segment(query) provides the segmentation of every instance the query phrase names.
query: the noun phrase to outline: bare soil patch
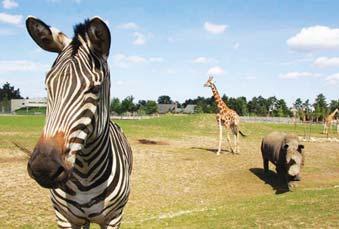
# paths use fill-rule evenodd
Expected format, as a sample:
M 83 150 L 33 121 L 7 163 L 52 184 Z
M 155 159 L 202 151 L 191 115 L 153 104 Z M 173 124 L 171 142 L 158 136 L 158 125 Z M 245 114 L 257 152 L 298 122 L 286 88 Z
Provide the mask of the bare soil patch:
M 146 139 L 138 139 L 138 141 L 140 144 L 149 145 L 169 145 L 169 143 L 164 141 L 158 141 Z

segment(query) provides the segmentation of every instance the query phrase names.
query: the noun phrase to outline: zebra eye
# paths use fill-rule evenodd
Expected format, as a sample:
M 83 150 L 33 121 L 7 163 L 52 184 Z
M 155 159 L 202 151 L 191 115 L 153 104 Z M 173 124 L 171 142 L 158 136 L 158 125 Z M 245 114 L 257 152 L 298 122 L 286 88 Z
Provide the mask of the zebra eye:
M 92 87 L 87 91 L 87 93 L 91 93 L 96 94 L 99 92 L 100 88 L 101 85 L 96 85 Z

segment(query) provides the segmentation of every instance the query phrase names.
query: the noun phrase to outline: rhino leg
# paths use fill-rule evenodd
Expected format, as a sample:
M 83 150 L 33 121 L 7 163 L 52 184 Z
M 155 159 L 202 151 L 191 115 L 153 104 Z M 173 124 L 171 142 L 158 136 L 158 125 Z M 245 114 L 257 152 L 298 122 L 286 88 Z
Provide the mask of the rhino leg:
M 267 173 L 269 172 L 269 160 L 265 159 L 263 159 L 264 172 Z
M 297 174 L 294 178 L 294 181 L 301 181 L 301 177 L 299 173 L 298 176 Z
M 281 178 L 284 179 L 285 182 L 288 182 L 289 181 L 288 176 L 286 171 L 287 170 L 282 167 L 278 165 L 276 168 L 277 175 Z

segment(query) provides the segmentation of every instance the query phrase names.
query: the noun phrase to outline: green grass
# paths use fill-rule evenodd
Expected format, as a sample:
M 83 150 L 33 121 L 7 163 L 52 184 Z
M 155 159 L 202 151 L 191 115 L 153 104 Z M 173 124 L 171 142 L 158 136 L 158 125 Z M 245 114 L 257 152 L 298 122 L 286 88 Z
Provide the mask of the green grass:
M 15 111 L 15 114 L 20 115 L 29 115 L 42 114 L 46 114 L 46 108 L 44 107 L 39 108 L 33 107 L 31 108 L 22 108 Z
M 339 222 L 339 190 L 332 187 L 332 189 L 302 191 L 284 194 L 279 196 L 261 196 L 240 201 L 230 201 L 220 206 L 178 212 L 151 218 L 142 222 L 136 222 L 131 225 L 127 222 L 125 228 L 132 228 L 136 227 L 145 228 L 237 228 L 291 228 L 314 228 L 318 225 L 328 225 L 325 227 L 337 227 Z
M 156 118 L 141 120 L 115 120 L 123 129 L 126 134 L 135 138 L 153 138 L 161 140 L 176 139 L 181 139 L 185 137 L 198 136 L 215 136 L 217 126 L 215 120 L 215 115 L 181 115 L 177 116 L 171 115 L 167 115 Z M 29 147 L 33 147 L 33 140 L 37 140 L 41 134 L 44 123 L 45 116 L 41 115 L 28 115 L 26 116 L 0 116 L 0 144 L 5 147 L 11 147 L 13 141 L 25 144 Z M 265 123 L 241 123 L 241 130 L 251 138 L 260 138 L 269 132 L 274 130 L 278 131 L 293 132 L 297 133 L 300 136 L 304 136 L 306 130 L 307 135 L 309 134 L 308 130 L 309 126 L 305 126 L 300 124 L 295 127 L 294 125 Z M 321 136 L 322 126 L 323 125 L 315 124 L 312 127 L 312 136 Z M 25 133 L 25 138 L 22 138 L 22 133 Z
M 134 165 L 132 176 L 132 190 L 129 202 L 126 207 L 122 228 L 259 228 L 320 228 L 339 227 L 339 189 L 334 187 L 339 184 L 339 143 L 305 143 L 307 159 L 303 172 L 303 179 L 296 191 L 276 195 L 274 176 L 266 184 L 260 174 L 254 174 L 251 169 L 261 170 L 262 164 L 260 153 L 260 139 L 269 132 L 276 131 L 294 132 L 303 137 L 305 126 L 299 125 L 260 123 L 241 123 L 241 129 L 249 136 L 240 139 L 241 154 L 236 156 L 226 153 L 217 157 L 212 151 L 217 147 L 218 131 L 214 115 L 166 115 L 159 118 L 143 120 L 116 120 L 123 129 L 133 149 Z M 0 185 L 0 228 L 56 228 L 54 216 L 47 190 L 41 188 L 27 175 L 25 155 L 14 147 L 13 142 L 17 142 L 26 147 L 32 149 L 40 136 L 44 123 L 45 116 L 0 116 Z M 163 141 L 168 145 L 141 145 L 137 140 L 142 138 Z M 312 136 L 322 136 L 322 125 L 313 125 Z M 275 170 L 271 164 L 271 170 Z

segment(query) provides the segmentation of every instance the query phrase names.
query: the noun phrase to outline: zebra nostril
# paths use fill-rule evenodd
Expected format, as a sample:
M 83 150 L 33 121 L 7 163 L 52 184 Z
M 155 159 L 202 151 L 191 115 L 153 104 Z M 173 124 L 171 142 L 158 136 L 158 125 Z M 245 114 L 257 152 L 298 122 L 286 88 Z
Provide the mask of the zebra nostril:
M 65 171 L 64 167 L 60 166 L 54 175 L 50 177 L 52 178 L 49 178 L 53 181 L 57 179 L 62 173 L 63 172 Z

